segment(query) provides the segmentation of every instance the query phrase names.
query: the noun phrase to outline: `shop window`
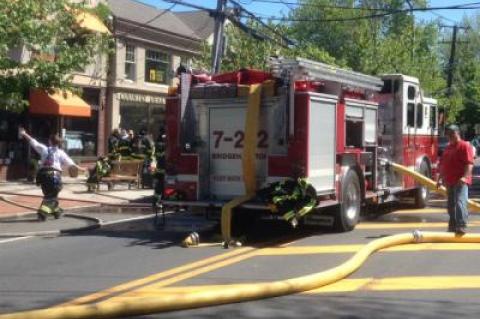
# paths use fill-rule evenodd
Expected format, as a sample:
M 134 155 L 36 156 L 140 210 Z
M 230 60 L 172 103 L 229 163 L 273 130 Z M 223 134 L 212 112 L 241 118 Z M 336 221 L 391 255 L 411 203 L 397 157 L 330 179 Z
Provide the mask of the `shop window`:
M 168 82 L 168 74 L 170 62 L 170 57 L 168 54 L 157 51 L 151 50 L 146 50 L 145 63 L 145 79 L 147 82 L 165 84 Z
M 97 136 L 98 115 L 98 111 L 92 110 L 91 117 L 87 118 L 67 117 L 64 118 L 64 126 L 65 130 L 64 134 L 64 148 L 67 154 L 71 156 L 86 156 L 84 157 L 96 156 Z
M 135 81 L 135 75 L 136 71 L 135 62 L 135 46 L 130 45 L 126 45 L 125 50 L 126 48 L 125 63 L 125 79 Z
M 129 130 L 133 130 L 135 134 L 144 129 L 155 138 L 158 136 L 159 129 L 164 125 L 164 105 L 158 105 L 138 103 L 129 102 L 124 104 L 120 104 L 120 115 L 121 119 L 120 123 L 120 127 Z

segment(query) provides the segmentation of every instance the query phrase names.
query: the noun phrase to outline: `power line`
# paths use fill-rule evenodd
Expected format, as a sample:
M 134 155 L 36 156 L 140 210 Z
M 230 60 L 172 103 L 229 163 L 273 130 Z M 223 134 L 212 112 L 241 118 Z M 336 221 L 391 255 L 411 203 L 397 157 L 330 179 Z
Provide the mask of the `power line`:
M 480 6 L 476 7 L 471 6 L 467 7 L 451 6 L 446 7 L 441 7 L 419 8 L 407 9 L 391 10 L 387 12 L 379 14 L 365 15 L 345 18 L 325 19 L 294 18 L 262 15 L 255 13 L 260 19 L 265 19 L 273 21 L 292 22 L 336 22 L 355 21 L 367 19 L 371 19 L 382 18 L 393 15 L 398 14 L 407 13 L 413 11 L 425 12 L 429 11 L 440 10 L 465 10 L 480 9 Z
M 124 32 L 122 32 L 122 36 L 126 36 L 131 34 L 141 28 L 148 25 L 158 19 L 172 10 L 177 4 L 172 4 L 170 7 L 164 10 L 152 18 L 145 22 L 144 22 L 137 26 L 129 29 Z
M 260 19 L 253 13 L 249 11 L 242 6 L 237 1 L 233 0 L 228 0 L 232 3 L 239 9 L 244 12 L 251 18 L 253 19 L 259 23 L 265 28 L 281 38 L 282 42 L 284 42 L 288 45 L 294 45 L 294 42 L 285 36 L 269 25 L 264 22 Z M 281 42 L 280 45 L 285 46 Z
M 283 0 L 250 0 L 250 4 L 255 2 L 256 3 L 261 3 L 282 4 L 296 6 L 301 6 L 305 7 L 306 6 L 327 9 L 353 10 L 364 11 L 388 11 L 391 9 L 385 8 L 378 8 L 364 7 L 344 6 L 326 5 L 314 3 L 304 3 L 294 2 Z M 479 5 L 480 2 L 475 2 L 471 3 L 466 3 L 449 6 L 453 8 L 457 6 L 457 9 L 469 9 L 470 6 L 475 5 Z M 443 10 L 442 8 L 437 10 Z
M 306 6 L 324 9 L 331 9 L 350 10 L 354 10 L 375 11 L 387 11 L 388 9 L 377 8 L 359 7 L 336 6 L 332 5 L 325 5 L 314 3 L 303 3 L 287 1 L 279 0 L 251 0 L 250 4 L 255 2 L 256 3 L 282 4 L 288 6 Z

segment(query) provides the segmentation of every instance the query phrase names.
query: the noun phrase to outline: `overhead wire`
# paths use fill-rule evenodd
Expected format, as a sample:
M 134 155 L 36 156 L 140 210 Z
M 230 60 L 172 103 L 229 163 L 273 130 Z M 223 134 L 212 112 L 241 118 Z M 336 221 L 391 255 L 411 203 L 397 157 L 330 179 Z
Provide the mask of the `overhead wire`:
M 264 22 L 260 19 L 253 13 L 243 7 L 240 3 L 235 0 L 228 0 L 232 3 L 238 8 L 242 11 L 246 13 L 249 17 L 253 19 L 259 23 L 265 28 L 281 38 L 281 40 L 289 45 L 294 45 L 294 42 L 278 31 L 271 26 Z M 280 45 L 284 46 L 281 42 Z
M 343 18 L 323 19 L 302 18 L 286 17 L 270 16 L 264 15 L 254 12 L 255 16 L 256 14 L 259 19 L 266 19 L 271 21 L 294 22 L 338 22 L 355 21 L 367 19 L 373 19 L 382 18 L 393 15 L 398 14 L 414 12 L 427 12 L 439 10 L 471 10 L 480 9 L 479 2 L 469 4 L 469 6 L 461 5 L 450 6 L 434 7 L 417 8 L 399 9 L 394 10 L 382 9 L 383 13 L 379 13 L 367 15 L 356 16 Z M 332 9 L 338 9 L 338 7 L 333 7 L 332 5 Z

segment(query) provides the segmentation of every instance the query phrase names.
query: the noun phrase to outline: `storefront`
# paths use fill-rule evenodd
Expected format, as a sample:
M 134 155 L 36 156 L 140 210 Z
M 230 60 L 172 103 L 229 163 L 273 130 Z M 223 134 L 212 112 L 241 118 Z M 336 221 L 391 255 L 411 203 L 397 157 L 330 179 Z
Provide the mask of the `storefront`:
M 28 164 L 27 157 L 28 148 L 18 139 L 18 126 L 23 125 L 26 121 L 26 116 L 25 112 L 20 114 L 18 113 L 5 111 L 1 110 L 0 113 L 0 180 L 11 180 L 26 177 Z
M 113 123 L 113 127 L 119 127 L 123 129 L 132 130 L 136 133 L 143 129 L 153 136 L 155 140 L 158 136 L 159 129 L 164 126 L 165 102 L 165 96 L 158 95 L 124 92 L 119 92 L 114 95 L 118 106 L 118 116 L 113 115 L 112 118 L 117 119 L 116 123 Z
M 70 92 L 62 93 L 51 94 L 47 96 L 43 93 L 35 93 L 31 95 L 30 102 L 30 131 L 36 136 L 41 139 L 46 139 L 51 134 L 59 133 L 64 140 L 63 147 L 67 154 L 77 160 L 92 160 L 96 158 L 97 153 L 99 126 L 99 117 L 102 111 L 99 105 L 100 97 L 100 89 L 83 88 L 83 93 L 81 97 L 75 95 Z

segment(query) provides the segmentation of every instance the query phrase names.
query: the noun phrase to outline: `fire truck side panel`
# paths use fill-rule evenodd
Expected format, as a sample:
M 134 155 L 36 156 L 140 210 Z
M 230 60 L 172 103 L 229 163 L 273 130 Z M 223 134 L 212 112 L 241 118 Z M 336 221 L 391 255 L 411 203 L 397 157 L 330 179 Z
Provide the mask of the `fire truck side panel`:
M 287 156 L 282 156 L 274 155 L 269 156 L 268 174 L 268 178 L 273 181 L 277 180 L 281 177 L 305 177 L 308 169 L 306 159 L 308 155 L 308 134 L 308 128 L 306 124 L 308 124 L 308 115 L 309 95 L 304 93 L 297 93 L 294 98 L 294 102 L 293 113 L 294 111 L 293 136 L 288 137 L 288 149 Z
M 179 142 L 180 132 L 180 115 L 179 98 L 173 97 L 167 99 L 166 108 L 166 134 L 167 138 L 166 161 L 166 187 L 182 191 L 183 195 L 185 195 L 187 200 L 197 200 L 199 188 L 198 181 L 199 162 L 197 154 L 191 154 L 183 152 L 183 149 Z
M 342 154 L 340 153 L 344 153 L 345 149 L 345 133 L 346 135 L 345 129 L 346 125 L 345 120 L 345 103 L 340 101 L 337 105 L 337 118 L 336 122 L 337 128 L 337 139 L 336 137 L 337 143 L 337 153 Z
M 310 93 L 310 99 L 308 107 L 309 111 L 308 126 L 308 166 L 307 176 L 309 182 L 313 185 L 319 194 L 330 194 L 335 192 L 335 180 L 336 176 L 335 172 L 336 156 L 336 123 L 337 97 L 330 95 Z

